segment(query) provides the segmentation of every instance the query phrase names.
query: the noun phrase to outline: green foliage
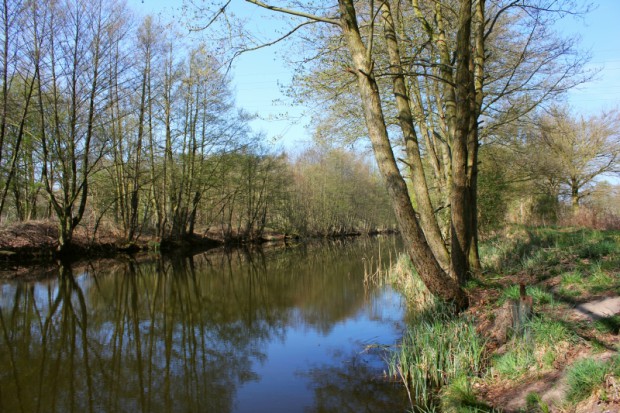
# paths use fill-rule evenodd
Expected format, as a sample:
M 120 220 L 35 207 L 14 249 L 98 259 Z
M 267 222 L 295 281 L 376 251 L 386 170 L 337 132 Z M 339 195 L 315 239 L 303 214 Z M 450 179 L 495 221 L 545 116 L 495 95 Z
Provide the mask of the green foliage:
M 567 373 L 567 380 L 568 388 L 567 397 L 570 402 L 577 402 L 587 397 L 597 388 L 604 384 L 605 376 L 611 372 L 612 367 L 610 364 L 600 360 L 596 360 L 589 358 L 576 361 L 570 368 Z
M 517 379 L 527 372 L 532 368 L 550 368 L 555 360 L 565 351 L 567 346 L 576 340 L 574 333 L 563 323 L 543 317 L 535 317 L 525 326 L 526 334 L 525 338 L 515 338 L 509 343 L 507 352 L 494 358 L 492 365 L 494 370 L 502 376 L 511 379 Z
M 441 389 L 440 396 L 440 411 L 446 413 L 473 413 L 492 412 L 499 411 L 478 400 L 472 389 L 472 378 L 467 376 L 460 376 Z
M 538 286 L 528 286 L 526 289 L 528 295 L 532 296 L 534 304 L 551 304 L 554 302 L 552 294 L 542 288 Z M 502 302 L 508 299 L 518 300 L 520 296 L 520 286 L 516 285 L 512 285 L 504 290 L 502 295 L 503 299 Z
M 412 324 L 410 324 L 401 344 L 400 350 L 394 353 L 390 365 L 391 373 L 401 378 L 409 391 L 414 404 L 422 406 L 429 406 L 436 403 L 437 390 L 461 377 L 472 377 L 478 374 L 481 369 L 483 347 L 483 341 L 478 337 L 472 320 L 464 316 L 453 316 L 453 310 L 438 303 L 434 308 L 420 314 Z

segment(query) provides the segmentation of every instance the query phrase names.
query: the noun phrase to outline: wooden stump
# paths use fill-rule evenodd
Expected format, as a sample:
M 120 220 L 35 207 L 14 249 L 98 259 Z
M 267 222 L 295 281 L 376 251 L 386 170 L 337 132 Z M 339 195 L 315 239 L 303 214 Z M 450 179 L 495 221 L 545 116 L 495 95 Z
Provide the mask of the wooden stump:
M 490 336 L 501 345 L 505 343 L 512 337 L 522 337 L 527 334 L 525 327 L 527 323 L 531 318 L 533 311 L 533 302 L 532 297 L 527 295 L 524 283 L 520 283 L 520 296 L 518 300 L 509 300 L 495 312 L 495 319 L 492 327 Z

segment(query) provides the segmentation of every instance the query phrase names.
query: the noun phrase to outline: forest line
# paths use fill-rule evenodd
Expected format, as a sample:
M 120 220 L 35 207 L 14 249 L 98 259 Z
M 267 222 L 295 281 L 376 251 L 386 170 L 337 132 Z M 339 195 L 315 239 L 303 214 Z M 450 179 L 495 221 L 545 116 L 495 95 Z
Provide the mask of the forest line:
M 213 49 L 223 45 L 186 39 L 175 25 L 148 16 L 139 21 L 122 2 L 11 0 L 2 4 L 2 59 L 0 131 L 0 218 L 3 224 L 45 219 L 58 224 L 58 251 L 68 248 L 79 225 L 95 231 L 104 226 L 128 244 L 145 235 L 158 240 L 181 240 L 196 234 L 218 233 L 223 239 L 259 239 L 265 231 L 296 235 L 366 233 L 397 226 L 391 204 L 396 186 L 386 193 L 386 173 L 361 150 L 349 151 L 337 147 L 366 138 L 355 85 L 339 67 L 350 58 L 333 44 L 341 36 L 325 30 L 312 46 L 330 52 L 308 61 L 291 93 L 303 102 L 324 102 L 325 108 L 313 122 L 317 147 L 293 156 L 267 149 L 266 137 L 248 127 L 252 117 L 236 108 L 225 63 Z M 469 264 L 452 262 L 451 244 L 474 245 L 479 230 L 488 232 L 509 222 L 544 224 L 580 222 L 595 226 L 618 226 L 618 187 L 599 179 L 617 170 L 619 152 L 617 111 L 609 111 L 596 116 L 579 116 L 551 99 L 586 80 L 580 55 L 571 62 L 557 63 L 574 52 L 574 42 L 551 37 L 546 24 L 554 20 L 541 4 L 533 21 L 515 5 L 484 10 L 474 3 L 469 34 L 489 56 L 470 55 L 470 75 L 474 112 L 459 115 L 455 109 L 457 68 L 449 61 L 465 49 L 442 49 L 457 46 L 456 18 L 443 10 L 415 1 L 395 17 L 386 3 L 380 8 L 382 35 L 362 27 L 362 41 L 377 35 L 374 62 L 387 71 L 377 73 L 375 84 L 382 91 L 382 108 L 394 163 L 388 173 L 403 178 L 396 191 L 406 196 L 442 268 Z M 407 57 L 408 50 L 427 35 L 437 45 Z M 416 74 L 390 70 L 411 60 L 425 70 Z M 465 179 L 466 192 L 454 193 L 455 179 Z M 335 24 L 337 20 L 309 15 L 310 19 Z M 484 119 L 479 128 L 464 127 L 475 119 Z M 397 31 L 406 26 L 414 32 L 410 38 Z M 368 9 L 358 9 L 360 21 L 366 21 Z M 424 65 L 430 58 L 443 63 L 431 68 Z M 509 59 L 518 49 L 523 53 L 519 61 Z M 459 216 L 464 219 L 460 230 L 453 226 Z M 456 159 L 461 139 L 464 158 Z M 532 38 L 539 39 L 539 48 L 532 48 Z M 485 12 L 495 20 L 480 20 Z M 455 195 L 462 210 L 455 212 Z M 484 40 L 476 37 L 486 28 Z M 432 16 L 437 27 L 428 25 Z

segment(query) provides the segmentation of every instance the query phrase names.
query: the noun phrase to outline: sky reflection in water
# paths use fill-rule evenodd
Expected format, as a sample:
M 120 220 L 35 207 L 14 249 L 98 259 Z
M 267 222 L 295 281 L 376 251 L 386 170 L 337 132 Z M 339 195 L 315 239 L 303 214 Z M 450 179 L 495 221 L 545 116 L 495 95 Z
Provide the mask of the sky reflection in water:
M 388 237 L 344 242 L 326 243 L 252 254 L 238 250 L 231 254 L 208 253 L 188 258 L 96 262 L 84 268 L 59 267 L 57 278 L 37 283 L 7 283 L 0 286 L 0 398 L 0 411 L 47 412 L 340 412 L 387 412 L 407 410 L 406 395 L 399 386 L 382 381 L 381 372 L 386 368 L 381 350 L 366 350 L 370 344 L 390 345 L 397 341 L 403 326 L 404 307 L 400 295 L 387 288 L 364 288 L 364 261 L 376 263 L 381 252 L 383 263 L 389 263 L 388 252 L 394 257 L 398 241 Z

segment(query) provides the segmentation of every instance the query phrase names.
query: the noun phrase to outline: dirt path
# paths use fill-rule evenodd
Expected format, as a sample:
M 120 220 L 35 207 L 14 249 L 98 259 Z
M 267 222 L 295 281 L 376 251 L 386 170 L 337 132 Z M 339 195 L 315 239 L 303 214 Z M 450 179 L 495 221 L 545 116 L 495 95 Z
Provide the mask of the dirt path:
M 493 404 L 506 412 L 518 412 L 526 409 L 526 398 L 528 394 L 535 393 L 539 395 L 542 402 L 549 407 L 551 412 L 565 412 L 563 406 L 568 389 L 567 380 L 567 368 L 577 360 L 586 357 L 605 361 L 610 360 L 618 353 L 612 349 L 595 354 L 583 347 L 582 349 L 568 356 L 564 363 L 559 363 L 556 369 L 540 375 L 534 375 L 519 383 L 515 383 L 507 388 L 496 389 L 493 396 Z M 593 323 L 601 319 L 620 314 L 620 296 L 600 299 L 580 304 L 571 310 L 568 318 L 577 322 Z M 576 412 L 615 413 L 620 413 L 620 406 L 615 403 L 601 403 L 597 400 L 590 399 L 578 404 Z M 618 342 L 618 336 L 612 336 L 609 341 Z
M 573 312 L 578 319 L 596 321 L 600 319 L 610 317 L 620 313 L 620 297 L 610 297 L 577 305 Z

